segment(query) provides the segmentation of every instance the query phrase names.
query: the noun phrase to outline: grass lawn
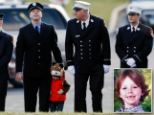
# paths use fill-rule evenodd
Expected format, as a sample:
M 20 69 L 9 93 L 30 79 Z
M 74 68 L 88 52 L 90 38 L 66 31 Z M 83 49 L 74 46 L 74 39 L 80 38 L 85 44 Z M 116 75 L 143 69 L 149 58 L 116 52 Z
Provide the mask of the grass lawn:
M 0 113 L 0 115 L 114 115 L 114 113 L 87 113 L 88 114 L 84 113 Z M 128 115 L 137 115 L 134 113 L 135 114 L 129 113 L 125 114 Z M 149 114 L 150 113 L 144 113 L 144 115 L 149 115 Z M 122 115 L 126 115 L 123 113 L 119 114 Z M 116 113 L 115 113 L 116 115 L 120 115 Z M 151 115 L 152 115 L 154 114 L 150 114 Z
M 111 115 L 113 114 L 105 113 L 106 114 L 100 113 L 86 113 L 88 114 L 84 113 L 25 113 L 27 114 L 23 113 L 0 113 L 0 115 Z
M 89 2 L 92 4 L 91 7 L 91 13 L 104 19 L 107 24 L 108 24 L 111 14 L 112 10 L 116 7 L 122 4 L 127 3 L 128 3 L 129 0 L 83 0 Z M 69 4 L 65 6 L 66 10 L 71 17 L 72 15 L 72 8 L 74 1 L 75 0 L 70 0 Z M 50 1 L 48 0 L 25 0 L 29 2 L 36 1 L 44 3 L 48 3 Z

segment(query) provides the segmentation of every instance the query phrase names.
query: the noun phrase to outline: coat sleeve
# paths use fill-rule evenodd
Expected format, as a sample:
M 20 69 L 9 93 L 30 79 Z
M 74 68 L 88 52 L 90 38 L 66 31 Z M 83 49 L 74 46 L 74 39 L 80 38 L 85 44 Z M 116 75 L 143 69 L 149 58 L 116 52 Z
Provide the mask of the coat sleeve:
M 143 46 L 142 50 L 138 52 L 138 53 L 134 55 L 135 60 L 137 61 L 141 61 L 143 57 L 144 58 L 147 57 L 150 53 L 152 51 L 153 45 L 153 31 L 151 28 L 147 30 L 149 31 L 146 32 L 146 39 Z
M 0 59 L 0 67 L 7 65 L 11 59 L 12 55 L 13 47 L 13 40 L 12 36 L 9 36 L 6 40 L 6 46 L 4 54 Z
M 52 29 L 52 39 L 53 37 L 52 49 L 54 57 L 57 63 L 62 63 L 63 62 L 62 59 L 61 53 L 57 43 L 58 41 L 57 35 L 55 31 L 53 26 L 51 27 Z
M 116 37 L 116 43 L 115 48 L 116 52 L 119 57 L 121 61 L 123 61 L 129 56 L 125 53 L 124 48 L 122 42 L 121 34 L 121 30 L 120 28 Z
M 66 62 L 67 66 L 74 65 L 73 58 L 73 39 L 71 33 L 70 22 L 68 22 L 66 33 L 65 44 L 65 50 L 66 58 Z
M 63 85 L 64 88 L 63 89 L 65 95 L 69 90 L 70 88 L 70 86 L 66 80 L 64 80 Z
M 102 50 L 101 55 L 102 59 L 102 63 L 106 65 L 110 65 L 111 63 L 111 56 L 110 41 L 109 34 L 107 28 L 106 28 L 103 20 L 101 20 L 101 25 L 100 23 L 101 27 L 101 30 L 100 28 L 102 35 L 101 34 L 102 38 Z
M 24 44 L 24 37 L 22 29 L 20 29 L 19 32 L 19 34 L 17 38 L 16 49 L 16 72 L 22 72 L 23 66 L 23 60 L 25 51 Z

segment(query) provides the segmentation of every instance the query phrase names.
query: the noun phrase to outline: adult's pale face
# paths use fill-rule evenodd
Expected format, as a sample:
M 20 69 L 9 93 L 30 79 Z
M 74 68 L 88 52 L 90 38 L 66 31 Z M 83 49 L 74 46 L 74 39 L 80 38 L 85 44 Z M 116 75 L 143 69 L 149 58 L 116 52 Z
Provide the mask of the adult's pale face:
M 78 11 L 74 11 L 74 16 L 79 20 L 85 20 L 86 16 L 87 18 L 88 11 L 86 10 L 80 10 Z
M 142 95 L 142 91 L 140 87 L 138 86 L 137 85 L 135 82 L 128 77 L 126 77 L 122 83 L 121 85 L 120 92 L 120 98 L 123 100 L 125 108 L 129 108 L 137 106 L 140 102 L 140 99 Z
M 31 20 L 36 21 L 40 21 L 42 17 L 42 12 L 38 9 L 34 9 L 30 12 L 30 16 Z
M 138 23 L 140 18 L 140 16 L 136 14 L 132 15 L 128 15 L 128 21 L 131 23 Z

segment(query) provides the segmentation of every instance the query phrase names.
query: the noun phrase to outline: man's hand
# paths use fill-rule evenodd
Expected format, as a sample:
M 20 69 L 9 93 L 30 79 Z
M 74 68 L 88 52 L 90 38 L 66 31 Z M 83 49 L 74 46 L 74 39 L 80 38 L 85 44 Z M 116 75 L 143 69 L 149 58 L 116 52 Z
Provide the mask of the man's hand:
M 109 72 L 110 68 L 110 66 L 108 65 L 103 65 L 104 72 L 105 74 Z
M 18 72 L 17 74 L 16 72 L 16 78 L 14 78 L 18 81 L 22 81 L 23 80 L 23 76 L 22 72 Z
M 75 74 L 75 68 L 72 64 L 71 66 L 68 66 L 68 72 L 72 74 Z
M 136 62 L 134 58 L 129 58 L 125 60 L 127 65 L 129 65 L 131 67 L 135 67 L 136 66 Z

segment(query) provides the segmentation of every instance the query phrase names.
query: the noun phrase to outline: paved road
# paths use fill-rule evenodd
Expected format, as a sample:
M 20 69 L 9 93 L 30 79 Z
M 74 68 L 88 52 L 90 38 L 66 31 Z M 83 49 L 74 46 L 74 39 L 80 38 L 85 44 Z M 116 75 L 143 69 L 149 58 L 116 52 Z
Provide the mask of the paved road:
M 104 95 L 103 96 L 103 108 L 104 112 L 112 112 L 113 110 L 113 98 L 114 100 L 113 91 L 113 83 L 114 85 L 113 76 L 113 69 L 119 67 L 119 60 L 116 54 L 115 53 L 115 33 L 111 33 L 110 36 L 111 40 L 112 58 L 112 62 L 111 71 L 107 74 L 105 74 L 105 85 L 103 90 L 102 91 Z M 24 111 L 23 91 L 22 89 L 18 90 L 13 89 L 9 89 L 6 103 L 6 111 Z M 73 76 L 66 72 L 67 79 L 70 84 L 71 84 L 71 88 L 68 94 L 66 103 L 65 104 L 64 111 L 73 112 L 74 104 L 73 105 L 74 99 L 74 76 Z M 87 88 L 87 104 L 88 112 L 92 112 L 91 103 L 91 94 L 89 90 L 89 85 Z M 127 20 L 125 12 L 123 12 L 120 16 L 119 20 L 119 24 L 116 26 L 118 27 L 123 25 L 127 23 Z M 154 51 L 153 51 L 149 58 L 150 60 L 149 66 L 150 68 L 154 68 Z

